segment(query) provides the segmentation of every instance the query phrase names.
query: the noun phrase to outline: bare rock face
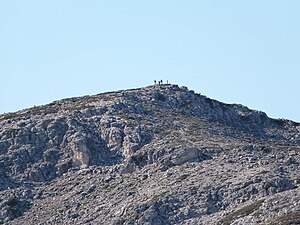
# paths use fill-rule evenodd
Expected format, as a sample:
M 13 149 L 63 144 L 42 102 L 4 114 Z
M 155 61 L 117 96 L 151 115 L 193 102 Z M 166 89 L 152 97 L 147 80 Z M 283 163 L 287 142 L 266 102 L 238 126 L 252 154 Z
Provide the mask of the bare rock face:
M 198 148 L 188 148 L 181 150 L 173 155 L 171 157 L 171 163 L 172 163 L 177 166 L 177 165 L 181 165 L 188 162 L 199 162 L 209 158 L 208 156 L 202 153 L 201 152 Z
M 73 155 L 73 159 L 76 166 L 77 165 L 81 167 L 88 167 L 90 164 L 90 160 L 91 152 L 89 148 L 87 146 L 87 138 L 85 133 L 81 133 L 81 134 L 76 133 L 75 135 L 70 138 L 72 138 L 72 142 L 71 147 Z
M 172 224 L 298 224 L 300 219 L 299 210 L 300 124 L 292 121 L 271 119 L 265 113 L 249 109 L 241 105 L 222 103 L 176 85 L 156 85 L 143 88 L 119 91 L 57 101 L 46 105 L 11 113 L 0 115 L 0 224 Z

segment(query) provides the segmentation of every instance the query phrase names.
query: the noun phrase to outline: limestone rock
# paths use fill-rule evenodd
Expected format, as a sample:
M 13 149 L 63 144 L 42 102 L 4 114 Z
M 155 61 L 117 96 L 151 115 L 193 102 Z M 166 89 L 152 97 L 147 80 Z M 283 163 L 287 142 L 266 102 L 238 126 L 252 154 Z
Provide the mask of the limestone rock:
M 300 154 L 300 123 L 282 119 L 271 119 L 263 112 L 252 110 L 242 105 L 221 103 L 183 87 L 168 84 L 99 94 L 92 96 L 64 99 L 46 105 L 0 115 L 0 224 L 248 224 L 299 224 L 300 198 L 299 184 Z

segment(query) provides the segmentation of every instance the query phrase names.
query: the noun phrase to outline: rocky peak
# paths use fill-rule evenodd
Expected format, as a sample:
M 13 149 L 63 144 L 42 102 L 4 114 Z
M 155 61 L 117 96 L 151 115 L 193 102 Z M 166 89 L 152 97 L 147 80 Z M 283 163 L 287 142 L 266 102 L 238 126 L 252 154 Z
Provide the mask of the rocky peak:
M 271 119 L 265 113 L 249 109 L 242 105 L 222 103 L 177 85 L 166 84 L 134 89 L 104 93 L 96 95 L 64 99 L 49 104 L 0 115 L 0 199 L 1 207 L 0 224 L 15 220 L 23 215 L 31 218 L 25 213 L 35 209 L 32 205 L 35 201 L 42 205 L 41 192 L 43 188 L 54 188 L 57 194 L 65 193 L 65 189 L 58 192 L 58 185 L 73 179 L 87 179 L 91 173 L 90 180 L 99 179 L 104 183 L 98 191 L 102 193 L 104 186 L 111 183 L 120 188 L 125 179 L 129 182 L 138 175 L 142 185 L 135 189 L 148 200 L 156 195 L 149 190 L 155 186 L 162 200 L 146 204 L 140 199 L 133 202 L 137 205 L 130 209 L 123 205 L 119 215 L 108 217 L 100 212 L 102 220 L 93 219 L 99 223 L 112 223 L 111 217 L 119 217 L 128 222 L 130 217 L 125 211 L 137 214 L 136 224 L 169 224 L 191 220 L 195 217 L 204 222 L 205 216 L 212 214 L 216 215 L 223 210 L 229 210 L 236 205 L 252 199 L 266 196 L 295 188 L 295 174 L 290 172 L 298 166 L 298 155 L 300 139 L 300 125 L 292 121 Z M 246 168 L 250 169 L 240 177 L 244 184 L 233 178 L 225 188 L 221 181 L 224 177 L 234 175 Z M 189 197 L 181 196 L 185 189 L 182 182 L 198 197 L 187 204 Z M 92 197 L 91 193 L 95 191 L 98 183 L 89 186 L 85 196 Z M 213 180 L 204 180 L 202 187 L 196 177 L 204 174 Z M 84 186 L 78 181 L 68 183 L 70 190 L 76 185 L 83 190 Z M 49 224 L 66 223 L 62 218 L 56 216 Z M 177 189 L 167 189 L 163 186 L 164 182 L 172 183 Z M 73 225 L 80 216 L 73 213 L 69 219 Z M 81 208 L 84 215 L 90 215 L 85 209 Z M 119 197 L 126 199 L 135 194 Z M 110 195 L 114 196 L 115 191 L 111 189 Z M 46 194 L 44 198 L 50 198 L 51 194 Z M 142 193 L 142 188 L 150 189 Z M 217 175 L 213 168 L 218 168 Z M 79 197 L 75 194 L 70 199 Z M 265 174 L 266 169 L 271 175 Z M 118 206 L 108 206 L 112 209 Z M 115 224 L 122 224 L 121 220 Z M 215 177 L 220 176 L 220 181 Z
M 181 117 L 189 117 L 233 127 L 244 132 L 250 131 L 252 135 L 265 136 L 273 135 L 278 127 L 288 130 L 284 133 L 276 133 L 277 137 L 286 140 L 289 132 L 299 130 L 299 124 L 288 121 L 269 119 L 265 113 L 248 109 L 241 105 L 231 105 L 222 103 L 191 91 L 186 88 L 168 84 L 169 85 L 154 85 L 143 88 L 112 92 L 78 98 L 73 98 L 56 101 L 47 105 L 31 108 L 14 113 L 4 114 L 0 117 L 1 126 L 0 130 L 1 134 L 0 151 L 3 155 L 3 162 L 9 165 L 5 173 L 15 176 L 20 176 L 24 179 L 35 180 L 48 180 L 54 178 L 58 174 L 62 174 L 72 167 L 86 167 L 90 165 L 111 165 L 121 163 L 123 159 L 128 159 L 144 146 L 150 143 L 154 138 L 158 138 L 165 131 L 173 127 L 174 123 L 180 126 L 180 122 L 175 119 Z M 21 154 L 23 158 L 21 167 L 16 161 Z M 53 168 L 51 175 L 42 171 L 47 170 Z M 293 141 L 299 141 L 299 137 L 295 136 Z M 33 170 L 31 166 L 39 168 Z

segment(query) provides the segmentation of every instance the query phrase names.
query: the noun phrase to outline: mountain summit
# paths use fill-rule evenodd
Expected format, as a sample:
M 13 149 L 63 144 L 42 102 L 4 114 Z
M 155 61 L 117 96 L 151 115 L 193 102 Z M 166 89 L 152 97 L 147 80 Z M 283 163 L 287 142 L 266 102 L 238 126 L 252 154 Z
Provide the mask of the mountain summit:
M 163 84 L 134 89 L 104 93 L 96 95 L 64 99 L 46 105 L 0 115 L 0 224 L 152 224 L 156 225 L 177 224 L 300 224 L 300 190 L 298 186 L 300 182 L 299 172 L 300 166 L 300 124 L 289 120 L 269 118 L 265 113 L 253 110 L 241 105 L 222 103 L 177 85 Z

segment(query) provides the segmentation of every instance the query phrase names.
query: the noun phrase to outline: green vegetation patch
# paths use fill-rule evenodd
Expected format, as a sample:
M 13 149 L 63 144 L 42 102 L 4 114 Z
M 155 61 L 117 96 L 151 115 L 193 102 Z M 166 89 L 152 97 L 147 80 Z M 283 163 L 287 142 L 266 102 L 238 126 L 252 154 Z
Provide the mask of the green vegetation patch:
M 300 224 L 300 211 L 294 211 L 296 212 L 291 212 L 276 218 L 272 221 L 267 224 L 278 224 L 282 225 L 280 224 L 289 225 Z
M 262 199 L 235 211 L 229 214 L 219 221 L 218 224 L 223 225 L 229 225 L 235 220 L 239 218 L 247 216 L 253 212 L 253 211 L 257 209 L 262 205 L 265 200 L 263 199 Z
M 188 174 L 183 174 L 181 175 L 177 178 L 177 182 L 179 182 L 184 180 L 190 175 Z

